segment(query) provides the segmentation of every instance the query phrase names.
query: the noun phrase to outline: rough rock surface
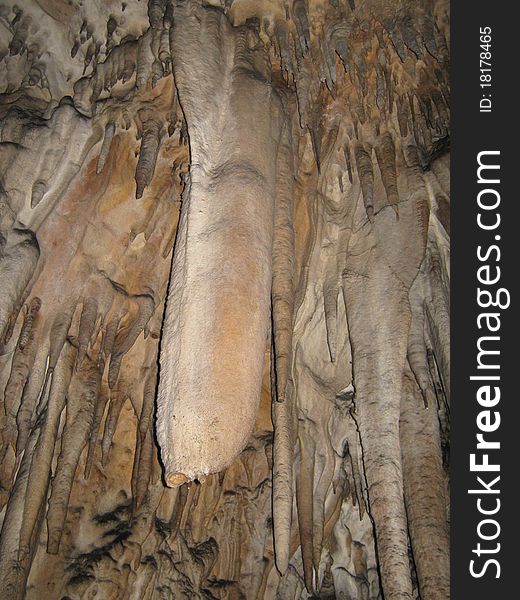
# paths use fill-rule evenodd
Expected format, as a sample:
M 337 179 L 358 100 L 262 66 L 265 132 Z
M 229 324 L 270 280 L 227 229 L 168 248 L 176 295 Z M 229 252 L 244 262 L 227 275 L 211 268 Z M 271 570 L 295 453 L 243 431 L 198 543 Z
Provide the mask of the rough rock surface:
M 449 4 L 444 0 L 126 0 L 6 0 L 0 7 L 0 395 L 0 599 L 252 599 L 447 600 L 449 596 Z

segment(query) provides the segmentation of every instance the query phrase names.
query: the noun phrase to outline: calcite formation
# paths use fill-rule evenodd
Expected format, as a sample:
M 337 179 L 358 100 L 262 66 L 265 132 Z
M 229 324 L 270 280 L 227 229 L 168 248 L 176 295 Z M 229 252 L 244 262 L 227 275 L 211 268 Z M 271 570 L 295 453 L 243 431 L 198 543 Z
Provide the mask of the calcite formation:
M 6 0 L 0 8 L 0 395 L 0 598 L 5 599 L 256 599 L 447 600 L 449 596 L 449 114 L 449 4 L 444 0 L 126 0 Z

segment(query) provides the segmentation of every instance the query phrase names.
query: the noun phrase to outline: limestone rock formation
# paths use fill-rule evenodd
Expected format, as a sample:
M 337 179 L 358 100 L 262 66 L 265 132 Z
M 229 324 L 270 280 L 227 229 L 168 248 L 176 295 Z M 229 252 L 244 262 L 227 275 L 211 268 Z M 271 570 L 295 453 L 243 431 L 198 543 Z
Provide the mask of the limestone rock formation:
M 449 3 L 445 0 L 5 0 L 0 7 L 0 395 L 0 599 L 253 599 L 445 600 L 449 598 L 449 133 Z

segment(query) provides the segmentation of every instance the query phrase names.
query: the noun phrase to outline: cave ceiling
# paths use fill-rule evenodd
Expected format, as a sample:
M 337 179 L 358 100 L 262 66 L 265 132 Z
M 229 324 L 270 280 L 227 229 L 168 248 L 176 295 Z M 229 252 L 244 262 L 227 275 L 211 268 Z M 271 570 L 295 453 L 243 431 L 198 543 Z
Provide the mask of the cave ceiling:
M 0 3 L 0 599 L 242 599 L 447 600 L 449 596 L 449 255 L 449 117 L 449 3 L 444 0 L 19 0 Z

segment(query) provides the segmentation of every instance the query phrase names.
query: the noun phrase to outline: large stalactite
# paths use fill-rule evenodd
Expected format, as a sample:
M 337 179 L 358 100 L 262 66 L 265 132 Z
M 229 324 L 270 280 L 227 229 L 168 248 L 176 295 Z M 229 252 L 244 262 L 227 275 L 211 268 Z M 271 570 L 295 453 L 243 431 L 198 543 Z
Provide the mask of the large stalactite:
M 243 450 L 252 432 L 258 407 L 269 320 L 269 306 L 273 241 L 277 138 L 281 124 L 280 111 L 268 80 L 268 57 L 256 32 L 248 28 L 233 29 L 222 12 L 180 4 L 171 30 L 173 70 L 190 138 L 190 167 L 189 182 L 185 190 L 174 255 L 169 295 L 165 313 L 157 418 L 157 433 L 168 484 L 176 484 L 221 471 Z M 207 82 L 202 91 L 200 80 Z
M 0 7 L 0 394 L 0 598 L 136 598 L 438 600 L 449 599 L 449 5 L 443 0 L 259 0 L 136 0 L 120 1 L 9 0 Z

